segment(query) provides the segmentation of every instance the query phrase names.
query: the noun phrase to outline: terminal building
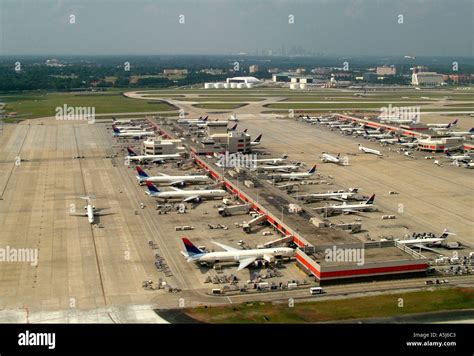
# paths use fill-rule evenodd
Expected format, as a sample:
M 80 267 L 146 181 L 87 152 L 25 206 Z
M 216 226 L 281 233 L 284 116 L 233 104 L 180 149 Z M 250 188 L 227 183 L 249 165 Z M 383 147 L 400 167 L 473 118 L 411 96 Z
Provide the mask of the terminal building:
M 172 154 L 185 152 L 185 148 L 182 145 L 182 141 L 178 139 L 169 139 L 153 138 L 149 138 L 143 142 L 142 148 L 145 155 L 151 155 Z

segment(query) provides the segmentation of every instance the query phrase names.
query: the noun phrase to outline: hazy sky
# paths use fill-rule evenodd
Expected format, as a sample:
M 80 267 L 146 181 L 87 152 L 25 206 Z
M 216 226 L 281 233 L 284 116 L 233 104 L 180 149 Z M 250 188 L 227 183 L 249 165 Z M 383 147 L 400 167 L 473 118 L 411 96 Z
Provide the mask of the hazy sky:
M 474 0 L 468 0 L 0 0 L 0 54 L 194 54 L 228 54 L 242 52 L 254 54 L 256 50 L 280 50 L 284 44 L 286 51 L 293 46 L 298 46 L 329 55 L 400 55 L 411 54 L 417 56 L 473 56 L 474 30 Z M 75 24 L 69 24 L 71 14 L 75 16 Z M 294 24 L 289 23 L 289 15 L 294 15 Z M 184 24 L 179 23 L 180 15 L 184 15 Z M 403 15 L 403 23 L 399 24 L 399 15 Z

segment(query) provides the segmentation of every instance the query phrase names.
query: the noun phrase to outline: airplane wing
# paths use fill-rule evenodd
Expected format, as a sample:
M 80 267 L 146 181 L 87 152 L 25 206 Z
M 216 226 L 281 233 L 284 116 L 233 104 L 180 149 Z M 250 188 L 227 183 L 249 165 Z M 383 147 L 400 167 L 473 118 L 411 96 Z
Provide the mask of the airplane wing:
M 278 169 L 275 171 L 282 173 L 290 173 L 291 171 L 287 169 Z
M 194 195 L 189 197 L 188 197 L 184 199 L 183 198 L 183 202 L 188 202 L 196 199 L 199 198 L 199 195 Z
M 225 245 L 218 242 L 213 241 L 213 243 L 227 251 L 241 251 L 241 250 L 236 248 Z
M 87 213 L 70 213 L 71 216 L 80 216 L 84 217 L 87 216 Z
M 175 187 L 169 187 L 172 189 L 176 191 L 180 191 L 182 190 Z
M 170 185 L 180 185 L 184 184 L 184 181 L 182 180 L 177 180 L 172 182 L 171 181 Z
M 237 270 L 238 271 L 239 271 L 245 268 L 256 260 L 256 258 L 254 257 L 250 257 L 240 260 L 239 261 L 239 266 Z

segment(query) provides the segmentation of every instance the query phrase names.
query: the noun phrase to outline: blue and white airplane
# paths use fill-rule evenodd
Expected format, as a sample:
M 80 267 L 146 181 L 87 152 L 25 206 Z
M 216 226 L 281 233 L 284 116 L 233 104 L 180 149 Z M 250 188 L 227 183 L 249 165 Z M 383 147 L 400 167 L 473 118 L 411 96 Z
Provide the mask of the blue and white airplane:
M 170 187 L 174 191 L 161 191 L 149 181 L 145 181 L 148 188 L 147 194 L 152 197 L 165 200 L 170 199 L 180 199 L 184 202 L 194 201 L 199 202 L 204 198 L 217 198 L 225 196 L 227 194 L 225 190 L 219 189 L 214 189 L 208 190 L 204 189 L 200 190 L 182 190 L 174 187 Z

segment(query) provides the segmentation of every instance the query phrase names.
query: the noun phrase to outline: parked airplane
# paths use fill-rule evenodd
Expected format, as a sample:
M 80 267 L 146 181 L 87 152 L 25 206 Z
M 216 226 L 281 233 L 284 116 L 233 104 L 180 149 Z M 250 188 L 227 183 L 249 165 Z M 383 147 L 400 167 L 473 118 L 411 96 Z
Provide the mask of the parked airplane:
M 303 172 L 299 173 L 295 172 L 287 173 L 283 173 L 270 175 L 267 177 L 271 178 L 275 178 L 293 180 L 297 180 L 302 179 L 309 178 L 315 174 L 316 170 L 316 165 L 315 165 L 307 172 Z
M 177 123 L 184 124 L 188 124 L 192 125 L 195 124 L 199 124 L 207 122 L 208 118 L 208 116 L 206 116 L 203 120 L 200 116 L 198 119 L 179 119 L 178 118 Z
M 382 156 L 381 152 L 377 150 L 365 147 L 360 144 L 358 144 L 359 148 L 359 150 L 365 153 L 369 154 L 373 154 L 378 156 Z
M 417 141 L 407 142 L 403 142 L 399 137 L 397 143 L 398 145 L 399 143 L 399 145 L 411 148 L 417 147 L 418 146 L 418 142 Z
M 299 170 L 300 166 L 301 165 L 262 165 L 255 168 L 259 171 L 270 171 L 289 172 L 293 172 Z
M 148 136 L 154 136 L 156 133 L 153 131 L 130 131 L 124 132 L 113 125 L 112 126 L 114 133 L 113 135 L 116 137 L 123 137 L 140 138 Z
M 241 270 L 258 260 L 264 260 L 270 262 L 272 262 L 276 256 L 293 257 L 295 253 L 295 249 L 284 247 L 279 247 L 260 249 L 255 249 L 241 250 L 216 242 L 213 243 L 225 250 L 226 251 L 216 252 L 206 252 L 198 248 L 187 238 L 182 238 L 186 251 L 182 253 L 186 258 L 188 262 L 227 262 L 238 262 L 239 264 L 237 271 Z
M 355 196 L 358 192 L 358 188 L 351 188 L 347 191 L 337 192 L 318 193 L 314 193 L 303 196 L 305 198 L 309 198 L 315 200 L 325 200 L 329 199 L 338 200 L 347 200 Z
M 256 146 L 260 144 L 261 143 L 262 135 L 263 134 L 259 134 L 255 140 L 250 142 L 251 146 Z
M 78 216 L 86 216 L 88 219 L 89 224 L 93 224 L 95 220 L 95 216 L 100 216 L 111 215 L 109 214 L 101 214 L 100 211 L 105 209 L 96 209 L 96 207 L 91 204 L 91 200 L 95 198 L 94 196 L 87 196 L 83 197 L 80 197 L 80 199 L 86 200 L 87 204 L 84 208 L 85 212 L 83 213 L 71 213 L 71 215 Z
M 114 125 L 114 127 L 118 129 L 122 132 L 140 131 L 144 131 L 144 130 L 140 125 L 136 126 L 118 126 Z
M 415 239 L 401 240 L 397 240 L 398 244 L 406 245 L 410 247 L 414 247 L 427 250 L 434 251 L 428 247 L 433 247 L 445 245 L 447 241 L 448 235 L 456 235 L 448 231 L 448 229 L 444 229 L 443 233 L 439 237 L 435 238 L 423 238 Z
M 322 157 L 322 162 L 327 163 L 334 163 L 343 165 L 347 165 L 347 162 L 343 160 L 340 156 L 340 153 L 336 156 L 331 155 L 327 153 L 323 152 Z
M 427 124 L 427 126 L 435 129 L 448 129 L 452 127 L 457 125 L 458 121 L 458 119 L 456 119 L 446 124 L 441 124 L 431 123 Z
M 465 132 L 459 131 L 452 131 L 446 132 L 447 135 L 455 137 L 460 137 L 465 136 L 474 135 L 474 127 L 467 131 L 463 131 Z
M 160 199 L 180 199 L 184 202 L 194 201 L 199 202 L 204 198 L 211 198 L 222 197 L 226 195 L 226 191 L 221 189 L 217 189 L 207 190 L 204 189 L 200 190 L 183 190 L 176 188 L 171 187 L 172 191 L 161 191 L 149 181 L 145 181 L 148 188 L 148 192 L 145 192 L 152 197 Z
M 445 152 L 447 156 L 450 160 L 457 161 L 465 161 L 471 160 L 471 156 L 469 155 L 464 154 L 462 155 L 452 155 L 447 149 Z
M 279 158 L 272 158 L 260 159 L 256 159 L 253 161 L 257 164 L 271 164 L 275 165 L 284 161 L 289 157 L 285 154 Z
M 161 173 L 159 176 L 149 176 L 139 165 L 136 168 L 138 174 L 136 177 L 139 184 L 145 183 L 145 181 L 149 181 L 153 183 L 166 183 L 172 185 L 179 185 L 183 186 L 187 183 L 191 183 L 196 182 L 196 183 L 207 182 L 210 180 L 210 177 L 206 175 L 194 175 L 176 176 L 172 176 Z
M 163 162 L 167 160 L 175 160 L 180 159 L 182 158 L 180 154 L 178 153 L 173 154 L 153 155 L 138 155 L 129 147 L 127 147 L 128 154 L 129 155 L 125 157 L 130 161 L 136 161 L 141 162 L 146 161 L 159 162 Z
M 112 118 L 114 126 L 116 124 L 130 124 L 133 122 L 129 119 L 120 119 L 118 120 L 114 117 Z
M 375 206 L 374 202 L 375 198 L 375 194 L 373 194 L 366 202 L 355 204 L 348 204 L 344 203 L 340 205 L 330 205 L 325 207 L 321 207 L 313 208 L 315 210 L 324 211 L 326 210 L 330 212 L 333 211 L 340 211 L 344 213 L 355 213 L 359 211 L 373 210 Z
M 366 130 L 365 131 L 364 137 L 368 138 L 383 139 L 391 138 L 393 137 L 392 134 L 388 133 L 373 133 Z

